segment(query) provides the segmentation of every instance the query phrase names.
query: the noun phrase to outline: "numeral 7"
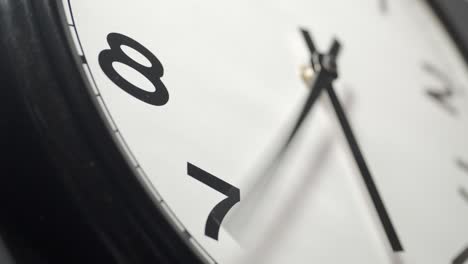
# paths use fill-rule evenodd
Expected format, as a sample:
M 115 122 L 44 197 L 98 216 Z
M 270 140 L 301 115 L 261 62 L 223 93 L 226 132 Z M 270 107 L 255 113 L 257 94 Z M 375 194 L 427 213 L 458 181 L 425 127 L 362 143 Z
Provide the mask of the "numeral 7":
M 220 226 L 224 218 L 233 206 L 239 202 L 240 202 L 240 190 L 226 182 L 207 172 L 190 163 L 187 163 L 187 174 L 192 177 L 208 186 L 213 189 L 227 196 L 227 198 L 223 200 L 214 207 L 210 213 L 207 219 L 205 227 L 205 235 L 216 240 L 218 240 Z

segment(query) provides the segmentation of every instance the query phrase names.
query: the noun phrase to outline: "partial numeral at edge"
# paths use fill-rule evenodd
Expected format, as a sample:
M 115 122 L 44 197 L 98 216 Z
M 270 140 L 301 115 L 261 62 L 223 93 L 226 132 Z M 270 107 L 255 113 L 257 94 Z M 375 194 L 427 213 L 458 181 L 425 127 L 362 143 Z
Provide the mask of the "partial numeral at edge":
M 205 229 L 205 235 L 218 241 L 220 227 L 224 218 L 234 205 L 240 202 L 240 190 L 226 182 L 211 174 L 205 171 L 190 163 L 187 163 L 187 174 L 197 180 L 203 183 L 213 189 L 227 196 L 227 198 L 223 200 L 214 207 L 211 211 L 206 222 Z
M 453 105 L 453 101 L 454 97 L 458 95 L 458 91 L 448 75 L 434 65 L 430 63 L 424 62 L 422 66 L 423 70 L 428 74 L 434 77 L 434 79 L 439 80 L 440 84 L 436 86 L 431 86 L 426 88 L 426 92 L 427 96 L 436 102 L 441 106 L 448 112 L 453 116 L 457 116 L 457 108 Z

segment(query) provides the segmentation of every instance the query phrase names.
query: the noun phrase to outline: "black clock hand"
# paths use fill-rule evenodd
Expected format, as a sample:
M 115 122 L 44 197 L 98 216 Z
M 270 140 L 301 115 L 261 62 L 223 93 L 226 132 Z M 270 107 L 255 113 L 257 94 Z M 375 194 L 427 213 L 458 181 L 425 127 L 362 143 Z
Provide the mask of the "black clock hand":
M 274 182 L 276 177 L 282 176 L 277 172 L 277 168 L 270 158 L 268 168 L 263 168 L 260 173 L 256 173 L 252 176 L 251 181 L 243 186 L 242 200 L 226 218 L 223 224 L 224 229 L 231 234 L 232 237 L 241 244 L 247 244 L 254 239 L 256 233 L 251 231 L 256 227 L 250 223 L 263 216 L 257 213 L 258 210 L 272 201 L 265 198 L 271 189 L 271 183 Z M 300 184 L 304 189 L 311 186 L 317 179 L 316 175 L 319 175 L 323 165 L 329 157 L 332 147 L 342 132 L 331 126 L 328 131 L 323 133 L 320 138 L 318 146 L 314 146 L 314 153 L 308 161 L 308 174 L 313 173 Z M 282 222 L 283 224 L 289 221 L 288 219 L 299 206 L 300 202 L 293 202 L 300 200 L 304 192 L 297 190 L 294 195 L 290 197 L 290 206 L 283 210 L 282 216 L 275 220 L 275 222 Z M 348 114 L 352 109 L 354 104 L 353 95 L 350 93 L 345 93 L 342 102 Z M 277 230 L 269 229 L 263 241 L 266 241 L 284 231 L 286 226 Z M 273 226 L 279 227 L 275 223 L 270 225 Z M 282 155 L 290 155 L 286 153 Z M 267 241 L 264 246 L 267 246 Z
M 308 31 L 301 29 L 305 41 L 309 49 L 314 51 L 311 57 L 311 64 L 315 72 L 315 76 L 312 83 L 310 85 L 310 91 L 307 99 L 304 104 L 298 117 L 297 118 L 291 131 L 288 135 L 286 140 L 281 147 L 278 152 L 273 158 L 266 170 L 264 171 L 264 175 L 268 175 L 274 172 L 277 166 L 281 161 L 287 150 L 299 131 L 314 105 L 324 89 L 337 78 L 335 63 L 335 61 L 340 51 L 341 46 L 335 39 L 330 49 L 328 54 L 324 56 L 316 51 L 313 41 Z
M 398 237 L 388 214 L 366 163 L 347 117 L 340 102 L 337 97 L 332 85 L 332 81 L 327 85 L 326 89 L 338 119 L 359 169 L 368 190 L 386 234 L 394 251 L 403 251 L 403 248 Z M 336 55 L 340 48 L 339 44 L 335 41 L 326 60 L 320 62 L 319 66 L 327 68 L 329 72 L 333 72 L 337 75 L 335 62 L 336 60 Z M 305 29 L 301 29 L 312 57 L 316 57 L 318 53 L 313 42 L 309 32 Z M 315 64 L 313 59 L 312 64 L 313 69 L 317 71 L 317 64 Z
M 308 31 L 301 29 L 301 32 L 308 47 L 312 54 L 311 61 L 312 66 L 315 72 L 315 76 L 314 80 L 310 86 L 310 92 L 308 97 L 285 143 L 281 149 L 280 153 L 283 153 L 288 147 L 297 134 L 297 133 L 304 122 L 321 93 L 333 80 L 337 78 L 335 67 L 335 62 L 340 50 L 340 45 L 336 40 L 332 45 L 329 52 L 326 56 L 323 56 L 316 51 L 313 41 Z M 323 61 L 327 61 L 326 67 L 322 67 Z
M 269 165 L 263 173 L 263 175 L 270 175 L 274 174 L 278 164 L 281 162 L 287 150 L 299 131 L 314 105 L 324 89 L 329 85 L 337 78 L 335 61 L 340 52 L 341 46 L 338 41 L 334 41 L 327 55 L 323 55 L 317 52 L 316 51 L 313 41 L 308 31 L 301 29 L 305 41 L 309 49 L 314 51 L 311 57 L 311 64 L 315 72 L 315 76 L 312 83 L 310 85 L 310 91 L 307 99 L 302 108 L 300 113 L 295 122 L 293 127 L 286 140 L 281 147 L 276 155 L 274 156 Z
M 307 100 L 302 108 L 300 113 L 294 124 L 293 128 L 289 134 L 286 141 L 281 149 L 281 153 L 285 151 L 293 140 L 297 134 L 311 110 L 320 95 L 322 90 L 333 80 L 329 73 L 324 70 L 320 70 L 316 73 L 316 77 L 310 87 L 310 91 Z
M 364 158 L 350 124 L 341 104 L 331 84 L 327 88 L 327 92 L 344 133 L 358 167 L 368 190 L 386 234 L 394 251 L 403 251 L 403 248 L 381 198 Z
M 335 70 L 331 71 L 326 67 L 321 67 L 322 61 L 328 61 L 327 65 L 334 65 L 334 61 L 338 55 L 340 50 L 340 45 L 336 40 L 332 46 L 328 55 L 323 56 L 315 51 L 311 59 L 311 63 L 314 67 L 315 75 L 310 87 L 310 92 L 291 130 L 277 152 L 272 157 L 267 163 L 267 165 L 250 185 L 249 191 L 244 196 L 243 201 L 225 221 L 225 227 L 235 233 L 239 233 L 239 230 L 233 230 L 247 224 L 248 220 L 245 216 L 249 215 L 255 210 L 257 205 L 261 203 L 263 192 L 259 189 L 265 189 L 276 175 L 277 167 L 282 161 L 290 145 L 295 138 L 321 93 L 337 76 Z M 309 33 L 305 30 L 301 30 L 304 38 L 309 50 L 315 50 L 315 46 Z
M 309 31 L 303 28 L 300 29 L 300 30 L 303 37 L 305 41 L 310 53 L 313 54 L 317 53 L 317 51 L 315 45 L 309 32 Z

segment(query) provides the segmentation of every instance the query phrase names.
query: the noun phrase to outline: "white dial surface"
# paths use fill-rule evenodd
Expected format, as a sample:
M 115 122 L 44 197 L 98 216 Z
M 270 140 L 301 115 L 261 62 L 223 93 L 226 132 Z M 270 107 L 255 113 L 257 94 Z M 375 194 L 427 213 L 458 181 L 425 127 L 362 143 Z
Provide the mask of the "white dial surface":
M 63 4 L 69 28 L 97 103 L 120 145 L 156 202 L 189 238 L 189 242 L 202 254 L 208 263 L 412 263 L 417 264 L 468 263 L 468 73 L 465 63 L 443 27 L 427 3 L 421 0 L 380 1 L 376 0 L 267 0 L 205 1 L 113 0 L 64 0 Z M 291 142 L 281 156 L 277 155 L 290 135 L 323 67 L 329 72 L 322 60 L 313 72 L 310 66 L 312 54 L 300 29 L 310 33 L 318 51 L 326 55 L 334 38 L 342 45 L 336 60 L 338 77 L 330 82 L 333 87 L 323 88 L 319 99 L 311 108 Z M 346 121 L 337 117 L 338 107 L 344 111 Z M 333 102 L 330 90 L 336 93 L 340 106 Z M 352 135 L 345 127 L 349 122 Z

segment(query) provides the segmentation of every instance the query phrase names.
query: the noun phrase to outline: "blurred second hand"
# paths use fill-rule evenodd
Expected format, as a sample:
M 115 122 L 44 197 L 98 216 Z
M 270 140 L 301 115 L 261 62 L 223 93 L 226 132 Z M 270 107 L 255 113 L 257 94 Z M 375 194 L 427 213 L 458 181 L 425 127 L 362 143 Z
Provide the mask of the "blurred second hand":
M 279 166 L 284 163 L 285 156 L 290 150 L 290 146 L 297 137 L 299 131 L 303 126 L 305 121 L 319 97 L 321 93 L 328 85 L 332 83 L 337 76 L 334 72 L 322 66 L 322 60 L 326 59 L 331 60 L 335 60 L 338 55 L 340 50 L 340 44 L 335 40 L 328 54 L 324 56 L 318 53 L 312 54 L 310 66 L 301 68 L 301 75 L 303 80 L 310 89 L 309 94 L 294 124 L 285 141 L 280 147 L 278 151 L 267 165 L 261 172 L 259 176 L 257 175 L 253 181 L 247 189 L 246 195 L 244 195 L 242 203 L 237 206 L 226 218 L 223 226 L 235 239 L 244 244 L 243 234 L 250 232 L 246 228 L 254 217 L 254 215 L 258 209 L 265 201 L 266 194 L 270 189 L 270 185 L 274 182 L 277 175 Z M 307 31 L 301 30 L 302 34 L 309 49 L 315 49 L 315 45 Z M 331 143 L 328 143 L 326 148 L 331 147 Z M 324 142 L 331 142 L 331 140 L 327 140 Z

